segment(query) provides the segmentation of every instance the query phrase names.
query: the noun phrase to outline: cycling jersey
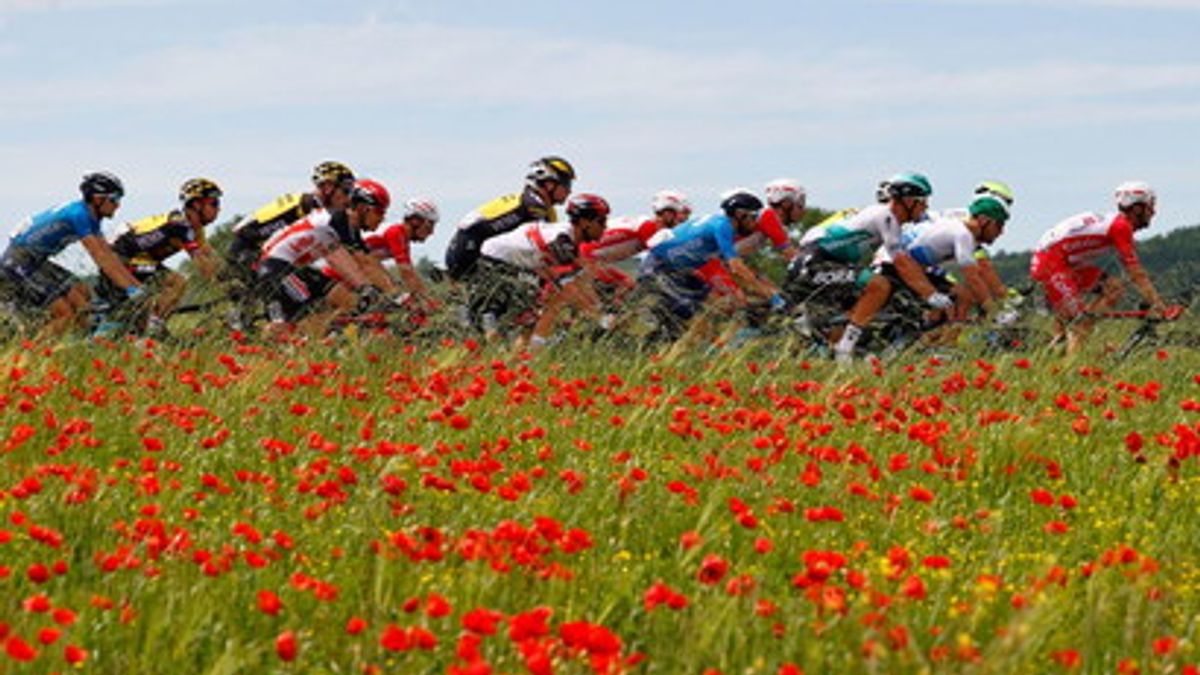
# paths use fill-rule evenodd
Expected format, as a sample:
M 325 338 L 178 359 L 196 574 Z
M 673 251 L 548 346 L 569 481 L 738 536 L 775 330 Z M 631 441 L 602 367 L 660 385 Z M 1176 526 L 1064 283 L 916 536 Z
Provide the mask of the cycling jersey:
M 901 249 L 901 224 L 892 213 L 889 204 L 874 204 L 860 210 L 844 219 L 818 226 L 806 232 L 801 241 L 801 246 L 816 251 L 828 259 L 846 263 L 866 262 L 881 244 L 889 256 L 894 257 Z
M 766 208 L 761 212 L 757 224 L 757 229 L 752 233 L 736 240 L 735 245 L 739 255 L 747 255 L 764 247 L 769 242 L 775 249 L 782 249 L 787 247 L 790 241 L 787 231 L 775 210 L 771 208 Z
M 168 213 L 149 217 L 129 224 L 126 231 L 113 239 L 111 243 L 113 250 L 130 265 L 157 265 L 181 250 L 192 252 L 198 249 L 205 241 L 203 228 L 194 228 L 181 211 L 176 210 Z
M 43 261 L 60 252 L 70 245 L 88 236 L 101 234 L 100 219 L 93 215 L 83 200 L 76 200 L 47 210 L 28 218 L 20 224 L 11 239 L 10 249 L 20 249 L 27 265 Z
M 469 273 L 479 257 L 481 244 L 490 238 L 511 231 L 524 223 L 532 221 L 557 222 L 557 215 L 552 205 L 546 203 L 536 189 L 528 186 L 523 192 L 506 195 L 486 203 L 466 215 L 460 223 L 448 246 L 445 259 L 448 272 L 452 278 L 460 278 Z
M 580 248 L 581 254 L 584 258 L 601 262 L 614 263 L 628 258 L 647 249 L 651 241 L 660 230 L 660 225 L 655 218 L 644 216 L 625 216 L 609 220 L 603 234 L 599 240 L 582 244 Z
M 732 222 L 726 215 L 718 214 L 691 220 L 674 228 L 669 238 L 651 248 L 648 263 L 657 269 L 695 269 L 705 264 L 708 260 L 716 258 L 725 261 L 738 257 L 735 242 L 735 230 Z
M 562 265 L 572 265 L 578 257 L 578 248 L 573 236 L 573 226 L 569 223 L 551 223 L 538 221 L 524 224 L 509 232 L 492 237 L 483 242 L 480 252 L 484 257 L 527 270 L 540 270 Z
M 367 252 L 376 258 L 385 259 L 391 258 L 398 265 L 412 265 L 410 236 L 407 223 L 397 222 L 382 227 L 364 238 Z
M 1121 213 L 1102 215 L 1086 212 L 1063 220 L 1042 236 L 1035 249 L 1035 258 L 1060 260 L 1070 267 L 1089 265 L 1111 252 L 1115 252 L 1122 265 L 1127 268 L 1138 264 L 1133 235 L 1133 226 L 1125 216 Z
M 948 262 L 955 262 L 961 267 L 969 266 L 976 263 L 975 251 L 978 245 L 975 238 L 963 219 L 951 217 L 941 217 L 931 221 L 922 221 L 904 229 L 901 236 L 902 248 L 920 265 L 927 268 L 941 265 Z M 891 257 L 881 248 L 875 259 L 876 264 L 891 262 Z
M 1033 255 L 1030 272 L 1032 278 L 1042 284 L 1051 307 L 1067 317 L 1073 317 L 1083 312 L 1086 306 L 1084 296 L 1097 288 L 1105 275 L 1094 263 L 1110 252 L 1115 252 L 1123 266 L 1127 268 L 1138 264 L 1134 242 L 1132 225 L 1122 213 L 1102 215 L 1086 212 L 1071 217 L 1057 224 L 1040 239 Z
M 261 260 L 265 262 L 269 260 L 286 263 L 294 267 L 304 267 L 324 258 L 340 246 L 360 250 L 366 249 L 358 229 L 350 226 L 348 213 L 343 210 L 331 211 L 319 210 L 311 213 L 303 219 L 276 233 L 264 244 Z
M 242 219 L 234 225 L 233 232 L 240 238 L 249 242 L 260 244 L 282 228 L 302 218 L 322 206 L 318 197 L 311 193 L 290 193 L 281 196 Z

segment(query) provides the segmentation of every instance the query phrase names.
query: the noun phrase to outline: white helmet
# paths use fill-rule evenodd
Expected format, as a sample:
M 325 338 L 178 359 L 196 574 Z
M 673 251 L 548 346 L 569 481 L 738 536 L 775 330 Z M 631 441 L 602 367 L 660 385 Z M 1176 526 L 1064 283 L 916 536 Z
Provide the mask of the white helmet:
M 1115 198 L 1117 207 L 1123 209 L 1137 204 L 1146 203 L 1153 205 L 1156 201 L 1156 193 L 1149 184 L 1141 181 L 1126 181 L 1115 188 Z
M 427 220 L 432 224 L 436 224 L 439 219 L 439 213 L 436 205 L 434 201 L 427 197 L 413 197 L 405 202 L 404 206 L 403 217 L 407 218 L 410 216 L 419 216 Z
M 658 192 L 652 197 L 651 205 L 653 213 L 657 214 L 662 211 L 667 210 L 671 210 L 681 213 L 691 212 L 692 207 L 687 197 L 684 193 L 674 190 L 667 189 Z
M 803 204 L 806 199 L 806 192 L 803 186 L 796 180 L 787 178 L 780 178 L 767 183 L 764 192 L 768 203 L 774 205 L 789 201 Z

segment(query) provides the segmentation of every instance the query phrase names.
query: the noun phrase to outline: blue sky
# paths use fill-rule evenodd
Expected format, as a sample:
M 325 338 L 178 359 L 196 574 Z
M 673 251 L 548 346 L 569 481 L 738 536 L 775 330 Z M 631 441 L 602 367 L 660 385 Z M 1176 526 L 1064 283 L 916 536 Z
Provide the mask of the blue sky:
M 1112 187 L 1125 179 L 1146 179 L 1160 191 L 1159 216 L 1149 234 L 1200 222 L 1200 57 L 1195 46 L 1200 0 L 961 0 L 669 2 L 464 1 L 0 0 L 0 232 L 7 233 L 27 214 L 73 197 L 81 173 L 105 167 L 124 177 L 129 191 L 117 223 L 172 208 L 177 185 L 191 175 L 208 175 L 226 188 L 225 215 L 252 210 L 283 192 L 304 189 L 312 164 L 333 157 L 388 185 L 395 199 L 427 193 L 440 203 L 444 219 L 433 241 L 416 252 L 438 259 L 456 221 L 477 204 L 519 187 L 527 161 L 550 152 L 568 157 L 581 174 L 576 188 L 607 195 L 618 213 L 646 212 L 650 194 L 668 186 L 689 192 L 700 211 L 710 211 L 720 190 L 790 175 L 805 183 L 812 204 L 834 209 L 869 203 L 876 181 L 897 170 L 921 170 L 934 181 L 934 207 L 960 206 L 981 178 L 1006 179 L 1018 192 L 1014 219 L 999 249 L 1029 248 L 1055 221 L 1082 210 L 1109 210 Z

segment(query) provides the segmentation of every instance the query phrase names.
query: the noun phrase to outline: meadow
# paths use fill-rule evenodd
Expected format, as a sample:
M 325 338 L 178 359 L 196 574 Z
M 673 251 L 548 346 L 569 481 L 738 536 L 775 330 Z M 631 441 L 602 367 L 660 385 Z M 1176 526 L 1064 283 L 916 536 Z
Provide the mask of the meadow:
M 1098 351 L 1076 358 L 1040 352 L 961 360 L 920 357 L 838 370 L 831 364 L 747 349 L 664 359 L 585 346 L 517 356 L 459 343 L 420 348 L 369 342 L 326 347 L 266 346 L 222 340 L 190 349 L 130 342 L 6 350 L 0 370 L 0 635 L 0 672 L 197 673 L 762 673 L 1047 672 L 1196 673 L 1200 609 L 1200 468 L 1200 359 L 1192 350 L 1146 350 L 1120 362 Z

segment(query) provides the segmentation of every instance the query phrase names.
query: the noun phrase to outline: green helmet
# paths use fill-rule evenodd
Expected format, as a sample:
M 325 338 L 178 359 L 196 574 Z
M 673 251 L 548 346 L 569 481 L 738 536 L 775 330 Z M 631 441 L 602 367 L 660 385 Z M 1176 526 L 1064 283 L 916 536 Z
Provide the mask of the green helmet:
M 1006 223 L 1009 218 L 1009 210 L 1002 198 L 996 195 L 988 194 L 978 196 L 969 206 L 968 211 L 972 217 L 982 216 L 986 217 L 1002 225 Z
M 983 195 L 991 195 L 1000 198 L 1006 205 L 1011 206 L 1014 201 L 1014 195 L 1010 186 L 1004 182 L 991 180 L 985 180 L 978 184 L 974 190 L 974 194 L 978 196 Z
M 909 197 L 916 197 L 927 198 L 932 195 L 933 190 L 930 182 L 924 175 L 913 172 L 903 172 L 894 175 L 888 179 L 887 195 L 892 198 Z

